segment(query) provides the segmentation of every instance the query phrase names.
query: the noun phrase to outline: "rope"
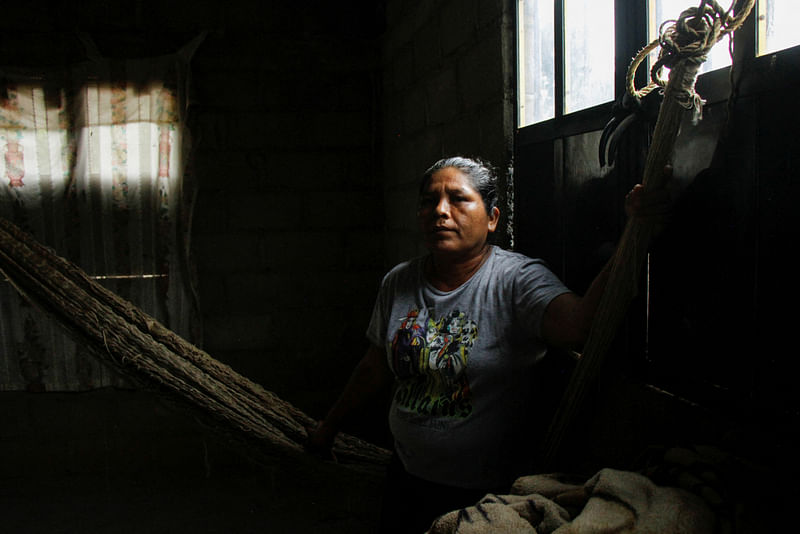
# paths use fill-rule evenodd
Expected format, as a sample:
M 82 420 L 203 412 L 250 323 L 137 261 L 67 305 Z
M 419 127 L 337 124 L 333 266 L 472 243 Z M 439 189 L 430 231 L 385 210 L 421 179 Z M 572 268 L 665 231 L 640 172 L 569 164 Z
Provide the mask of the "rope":
M 748 0 L 736 16 L 731 16 L 736 1 L 725 11 L 716 0 L 701 0 L 699 7 L 691 7 L 683 11 L 677 19 L 671 19 L 662 23 L 659 29 L 659 36 L 641 50 L 632 61 L 626 74 L 626 88 L 630 95 L 640 98 L 659 88 L 663 91 L 669 81 L 661 76 L 665 67 L 671 69 L 679 63 L 684 65 L 686 72 L 675 88 L 674 96 L 685 109 L 695 109 L 695 120 L 702 118 L 702 108 L 705 102 L 697 93 L 694 88 L 697 73 L 701 65 L 706 61 L 708 53 L 714 45 L 725 37 L 731 35 L 742 25 L 754 6 L 755 0 Z M 640 89 L 636 89 L 634 80 L 637 70 L 652 51 L 661 47 L 657 60 L 650 70 L 651 83 Z
M 684 113 L 689 108 L 701 105 L 702 101 L 693 90 L 697 71 L 712 46 L 723 37 L 739 28 L 752 9 L 755 0 L 748 0 L 740 13 L 734 18 L 729 15 L 732 9 L 723 12 L 715 1 L 702 0 L 699 7 L 685 10 L 677 21 L 668 21 L 662 27 L 661 37 L 642 50 L 632 64 L 628 76 L 629 90 L 634 97 L 641 97 L 657 87 L 663 87 L 664 93 L 645 167 L 642 183 L 646 190 L 656 189 L 665 185 L 664 168 L 670 159 Z M 588 338 L 544 441 L 542 452 L 542 468 L 548 470 L 552 468 L 575 415 L 582 406 L 588 388 L 595 383 L 609 348 L 627 312 L 627 307 L 635 295 L 638 285 L 638 278 L 644 264 L 653 230 L 652 224 L 631 218 L 627 223 L 617 248 L 609 278 L 594 318 Z M 663 46 L 658 61 L 652 70 L 657 81 L 638 92 L 632 85 L 633 74 L 640 63 L 657 46 Z M 664 85 L 657 75 L 663 67 L 670 67 L 669 80 Z

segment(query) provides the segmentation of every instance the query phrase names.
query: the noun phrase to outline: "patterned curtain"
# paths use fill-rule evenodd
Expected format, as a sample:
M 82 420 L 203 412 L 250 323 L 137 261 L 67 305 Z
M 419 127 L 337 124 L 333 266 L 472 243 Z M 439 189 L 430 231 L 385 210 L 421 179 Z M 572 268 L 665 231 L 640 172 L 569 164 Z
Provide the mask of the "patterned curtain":
M 192 46 L 174 56 L 134 61 L 98 60 L 57 71 L 36 74 L 4 71 L 0 105 L 0 214 L 73 263 L 186 339 L 199 345 L 199 328 L 188 260 L 189 178 L 186 168 L 189 152 L 186 118 L 185 79 Z M 112 385 L 127 385 L 125 380 L 95 361 L 55 323 L 20 297 L 8 281 L 0 278 L 0 390 L 77 391 Z

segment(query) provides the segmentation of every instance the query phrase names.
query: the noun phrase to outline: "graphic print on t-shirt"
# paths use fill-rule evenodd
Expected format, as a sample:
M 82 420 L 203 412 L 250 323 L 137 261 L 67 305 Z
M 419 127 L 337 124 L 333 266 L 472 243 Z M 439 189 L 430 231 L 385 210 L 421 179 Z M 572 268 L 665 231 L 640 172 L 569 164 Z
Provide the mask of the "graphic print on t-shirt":
M 396 403 L 410 412 L 434 416 L 467 417 L 472 411 L 472 400 L 466 371 L 468 364 L 470 351 L 478 335 L 476 323 L 468 319 L 462 311 L 454 310 L 437 319 L 431 309 L 412 310 L 403 318 L 391 342 L 392 366 L 399 383 L 395 396 Z

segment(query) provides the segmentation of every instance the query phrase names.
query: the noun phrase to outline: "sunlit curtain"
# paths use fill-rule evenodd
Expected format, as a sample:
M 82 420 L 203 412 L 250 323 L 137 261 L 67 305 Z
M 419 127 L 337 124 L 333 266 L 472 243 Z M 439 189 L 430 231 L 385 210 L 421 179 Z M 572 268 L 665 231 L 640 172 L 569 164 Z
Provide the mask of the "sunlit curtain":
M 197 343 L 198 328 L 191 288 L 187 246 L 188 193 L 185 184 L 189 142 L 185 127 L 185 77 L 188 59 L 184 53 L 163 58 L 131 61 L 96 61 L 56 72 L 31 74 L 4 73 L 0 111 L 0 146 L 4 154 L 0 163 L 0 216 L 7 218 L 99 280 L 106 287 L 130 301 L 185 338 Z M 71 391 L 126 384 L 124 380 L 96 362 L 54 322 L 21 299 L 8 281 L 0 280 L 0 390 Z

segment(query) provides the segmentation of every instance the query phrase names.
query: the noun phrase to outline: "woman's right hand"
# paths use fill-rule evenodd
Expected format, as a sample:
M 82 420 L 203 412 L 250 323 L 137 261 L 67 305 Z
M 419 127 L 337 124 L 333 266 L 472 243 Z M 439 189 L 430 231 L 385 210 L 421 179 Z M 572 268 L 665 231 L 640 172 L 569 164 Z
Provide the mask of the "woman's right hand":
M 374 345 L 370 345 L 366 352 L 354 370 L 344 390 L 324 419 L 313 428 L 307 428 L 307 437 L 304 447 L 306 451 L 324 459 L 336 461 L 336 457 L 332 450 L 334 441 L 343 420 L 362 407 L 379 393 L 390 387 L 392 382 L 393 376 L 390 370 L 383 351 Z
M 307 438 L 304 444 L 304 448 L 308 453 L 326 460 L 330 460 L 337 461 L 336 457 L 333 451 L 333 443 L 337 432 L 331 428 L 322 421 L 314 428 L 307 429 Z

